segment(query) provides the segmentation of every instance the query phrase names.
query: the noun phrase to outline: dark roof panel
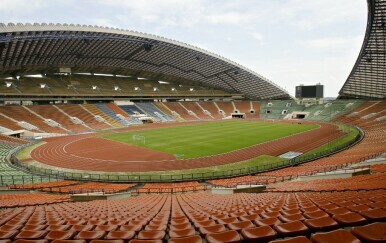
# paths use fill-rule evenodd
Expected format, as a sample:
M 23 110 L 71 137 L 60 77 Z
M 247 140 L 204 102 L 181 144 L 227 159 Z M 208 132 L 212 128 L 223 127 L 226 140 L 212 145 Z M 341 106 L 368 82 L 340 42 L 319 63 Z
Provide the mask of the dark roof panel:
M 368 0 L 368 17 L 367 28 L 363 45 L 358 58 L 354 67 L 339 93 L 341 97 L 379 99 L 386 99 L 386 18 L 386 0 Z
M 0 73 L 17 73 L 52 70 L 58 71 L 59 67 L 71 67 L 73 71 L 108 72 L 116 74 L 131 74 L 135 72 L 150 76 L 161 76 L 165 79 L 175 79 L 198 82 L 203 84 L 244 94 L 249 97 L 259 99 L 272 99 L 291 98 L 287 92 L 264 77 L 236 63 L 217 55 L 190 45 L 157 36 L 117 29 L 74 25 L 32 24 L 19 25 L 9 24 L 0 26 Z

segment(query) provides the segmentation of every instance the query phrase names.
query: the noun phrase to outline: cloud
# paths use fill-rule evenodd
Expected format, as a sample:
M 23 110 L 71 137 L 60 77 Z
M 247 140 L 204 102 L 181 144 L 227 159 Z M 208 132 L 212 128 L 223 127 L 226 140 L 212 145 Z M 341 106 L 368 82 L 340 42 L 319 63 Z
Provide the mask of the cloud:
M 34 11 L 43 7 L 44 3 L 44 1 L 42 0 L 28 1 L 24 0 L 2 0 L 0 6 L 0 11 L 5 13 L 6 12 L 13 12 L 22 10 L 23 11 L 30 11 L 30 12 Z
M 109 27 L 118 28 L 119 26 L 114 23 L 113 22 L 111 19 L 105 18 L 89 18 L 88 21 L 93 23 L 93 25 L 95 25 L 105 27 Z
M 155 1 L 151 0 L 132 1 L 118 0 L 103 1 L 101 0 L 96 3 L 109 7 L 118 8 L 118 7 L 126 14 L 120 14 L 116 16 L 119 20 L 131 21 L 138 20 L 164 26 L 193 26 L 205 24 L 216 25 L 222 24 L 229 25 L 238 25 L 250 23 L 251 19 L 251 14 L 247 13 L 244 8 L 235 10 L 234 8 L 235 4 L 231 2 L 196 0 L 159 0 Z M 241 3 L 239 6 L 245 7 Z
M 207 20 L 209 23 L 216 24 L 243 24 L 248 23 L 248 16 L 243 15 L 245 14 L 234 12 L 225 12 L 221 13 L 214 13 L 210 14 L 207 16 L 203 16 L 202 18 L 203 20 Z
M 279 0 L 261 1 L 253 0 L 232 1 L 210 0 L 144 0 L 138 1 L 116 0 L 96 0 L 95 4 L 106 7 L 108 9 L 114 8 L 119 9 L 120 14 L 111 16 L 125 23 L 129 24 L 140 21 L 143 24 L 154 24 L 160 27 L 189 27 L 207 25 L 236 25 L 242 28 L 254 28 L 250 26 L 269 24 L 283 26 L 291 26 L 300 29 L 309 30 L 315 29 L 321 26 L 326 26 L 350 20 L 354 16 L 361 16 L 366 11 L 360 10 L 363 6 L 362 0 L 314 0 L 310 1 L 298 0 L 289 0 L 285 1 Z
M 134 1 L 118 0 L 103 1 L 96 1 L 100 5 L 109 8 L 119 8 L 121 14 L 115 15 L 116 18 L 127 23 L 137 22 L 139 21 L 143 23 L 154 24 L 165 26 L 190 26 L 195 24 L 201 19 L 196 17 L 202 15 L 199 13 L 204 12 L 205 8 L 204 2 L 200 0 L 196 1 L 166 0 L 159 0 L 155 1 L 149 0 Z
M 263 34 L 262 34 L 258 32 L 253 32 L 249 34 L 251 35 L 253 39 L 257 40 L 257 41 L 261 46 L 266 44 L 265 43 L 263 40 L 264 38 Z
M 263 35 L 261 33 L 255 32 L 250 34 L 252 35 L 252 37 L 257 40 L 261 41 L 263 39 Z
M 344 49 L 360 46 L 360 43 L 364 42 L 363 41 L 363 36 L 349 36 L 345 37 L 327 37 L 315 39 L 308 40 L 304 41 L 300 41 L 300 44 L 303 45 L 313 48 L 333 49 L 337 49 L 346 48 Z
M 38 12 L 40 10 L 44 8 L 44 1 L 42 0 L 31 1 L 19 0 L 1 0 L 0 9 L 0 14 L 1 18 L 0 22 L 4 21 L 5 23 L 12 22 L 32 22 L 28 15 L 32 13 Z
M 365 31 L 367 12 L 366 1 L 360 0 L 215 0 L 102 0 L 1 0 L 0 9 L 1 22 L 25 23 L 26 22 L 69 23 L 104 26 L 128 29 L 162 36 L 194 45 L 213 52 L 246 66 L 284 87 L 290 87 L 300 83 L 311 83 L 327 80 L 331 86 L 326 88 L 326 92 L 337 93 L 339 82 L 343 83 L 350 71 L 359 53 Z
M 350 21 L 353 17 L 366 17 L 364 13 L 367 11 L 363 9 L 363 1 L 357 0 L 342 0 L 338 1 L 334 0 L 314 0 L 310 1 L 296 0 L 285 1 L 282 7 L 278 8 L 279 18 L 282 21 L 286 21 L 288 24 L 301 29 L 310 30 L 323 26 L 334 24 L 338 24 L 346 21 Z

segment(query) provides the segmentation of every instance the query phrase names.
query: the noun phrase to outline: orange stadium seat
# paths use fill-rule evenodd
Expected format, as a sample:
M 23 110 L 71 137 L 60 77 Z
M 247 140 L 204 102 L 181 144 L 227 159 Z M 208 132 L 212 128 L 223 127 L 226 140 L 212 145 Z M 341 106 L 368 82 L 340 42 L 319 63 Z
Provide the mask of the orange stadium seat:
M 358 239 L 348 231 L 341 229 L 333 231 L 326 233 L 317 233 L 312 235 L 311 237 L 311 241 L 317 243 L 331 243 L 335 242 L 348 243 L 360 243 L 360 240 Z

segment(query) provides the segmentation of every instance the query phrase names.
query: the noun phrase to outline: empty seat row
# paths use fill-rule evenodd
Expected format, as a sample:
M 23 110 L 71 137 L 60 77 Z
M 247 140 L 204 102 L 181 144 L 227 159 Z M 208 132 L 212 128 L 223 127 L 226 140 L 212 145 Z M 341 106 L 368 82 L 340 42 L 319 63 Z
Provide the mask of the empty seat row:
M 302 239 L 314 241 L 325 234 L 349 234 L 356 239 L 363 239 L 363 237 L 380 237 L 375 229 L 381 229 L 386 219 L 386 203 L 385 190 L 376 190 L 372 191 L 315 193 L 272 193 L 219 195 L 202 193 L 171 195 L 143 195 L 122 200 L 67 203 L 58 203 L 44 206 L 11 208 L 0 211 L 0 235 L 4 234 L 3 239 L 45 239 L 51 241 L 55 239 L 70 240 L 80 239 L 88 241 L 113 239 L 125 241 L 147 239 L 175 242 L 186 240 L 186 242 L 200 242 L 204 240 L 208 242 L 218 242 L 222 239 L 233 239 L 237 241 L 263 241 L 295 239 Z

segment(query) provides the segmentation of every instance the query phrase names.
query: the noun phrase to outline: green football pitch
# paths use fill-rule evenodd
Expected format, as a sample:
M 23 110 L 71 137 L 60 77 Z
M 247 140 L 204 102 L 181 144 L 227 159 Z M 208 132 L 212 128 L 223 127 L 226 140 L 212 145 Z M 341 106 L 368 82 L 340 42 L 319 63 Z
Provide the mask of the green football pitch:
M 134 131 L 104 135 L 102 137 L 107 139 L 144 147 L 154 150 L 174 155 L 178 158 L 182 159 L 209 156 L 228 152 L 276 139 L 317 128 L 317 125 L 309 124 L 293 124 L 270 122 L 261 122 L 251 121 L 233 120 L 227 121 L 211 122 L 154 129 L 150 130 Z

